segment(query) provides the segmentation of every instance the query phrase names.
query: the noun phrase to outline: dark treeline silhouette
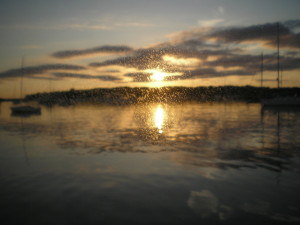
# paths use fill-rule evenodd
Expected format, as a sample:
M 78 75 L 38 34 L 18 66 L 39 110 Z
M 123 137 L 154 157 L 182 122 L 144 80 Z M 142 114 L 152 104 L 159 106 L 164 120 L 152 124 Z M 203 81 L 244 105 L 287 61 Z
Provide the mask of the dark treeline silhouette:
M 50 106 L 55 104 L 64 105 L 70 105 L 78 103 L 85 102 L 108 104 L 116 104 L 120 105 L 125 104 L 152 103 L 150 102 L 177 103 L 189 101 L 209 102 L 218 101 L 237 101 L 258 102 L 262 99 L 272 98 L 278 96 L 300 96 L 300 88 L 261 88 L 250 86 L 238 87 L 240 86 L 233 86 L 215 87 L 209 86 L 211 87 L 173 87 L 151 88 L 144 87 L 138 88 L 121 87 L 108 89 L 109 88 L 102 88 L 87 90 L 76 90 L 72 89 L 67 91 L 44 93 L 39 93 L 26 96 L 24 100 L 27 101 L 36 101 L 41 104 Z

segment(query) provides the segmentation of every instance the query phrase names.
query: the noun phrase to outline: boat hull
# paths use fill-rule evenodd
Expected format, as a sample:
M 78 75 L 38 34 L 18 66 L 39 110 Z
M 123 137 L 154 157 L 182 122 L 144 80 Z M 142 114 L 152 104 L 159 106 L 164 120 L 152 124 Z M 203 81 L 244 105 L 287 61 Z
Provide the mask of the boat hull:
M 268 99 L 262 100 L 262 105 L 265 106 L 293 106 L 300 107 L 300 97 L 277 97 L 279 98 Z
M 41 113 L 41 109 L 40 107 L 24 106 L 14 106 L 16 107 L 11 107 L 11 110 L 13 114 L 28 114 L 26 115 L 35 114 L 39 114 Z

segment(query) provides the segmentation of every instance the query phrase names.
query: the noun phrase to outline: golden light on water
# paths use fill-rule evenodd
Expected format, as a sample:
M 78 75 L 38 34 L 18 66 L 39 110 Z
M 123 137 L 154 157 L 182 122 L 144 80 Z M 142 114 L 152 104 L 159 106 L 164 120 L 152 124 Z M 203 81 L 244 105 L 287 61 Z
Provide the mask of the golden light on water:
M 159 133 L 163 133 L 162 126 L 163 128 L 164 116 L 164 111 L 162 107 L 160 106 L 158 106 L 155 113 L 155 124 L 159 131 Z

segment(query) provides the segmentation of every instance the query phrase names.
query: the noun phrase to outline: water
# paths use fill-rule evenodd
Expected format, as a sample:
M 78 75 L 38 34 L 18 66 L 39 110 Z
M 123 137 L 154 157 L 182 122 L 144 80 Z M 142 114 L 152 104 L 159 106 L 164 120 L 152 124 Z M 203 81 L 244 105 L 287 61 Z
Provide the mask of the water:
M 219 103 L 209 104 L 189 103 L 178 105 L 152 104 L 148 105 L 124 106 L 79 105 L 68 107 L 42 108 L 41 116 L 22 117 L 10 116 L 9 103 L 1 103 L 0 114 L 0 188 L 1 224 L 201 224 L 300 224 L 300 111 L 295 109 L 267 109 L 262 111 L 260 104 L 230 103 Z

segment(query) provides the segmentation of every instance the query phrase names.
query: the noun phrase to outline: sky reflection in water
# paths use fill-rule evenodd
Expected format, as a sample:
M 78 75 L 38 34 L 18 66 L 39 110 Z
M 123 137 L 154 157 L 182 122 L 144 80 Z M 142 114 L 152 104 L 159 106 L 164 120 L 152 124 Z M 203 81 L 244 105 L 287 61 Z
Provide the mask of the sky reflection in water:
M 204 222 L 208 224 L 239 224 L 242 219 L 247 224 L 269 224 L 275 222 L 282 224 L 296 224 L 300 222 L 299 211 L 300 164 L 299 155 L 300 137 L 299 111 L 294 109 L 269 109 L 262 111 L 259 104 L 230 103 L 167 105 L 108 106 L 80 105 L 66 108 L 62 107 L 43 108 L 42 115 L 23 118 L 10 116 L 9 103 L 2 103 L 0 114 L 1 206 L 2 210 L 1 215 L 5 222 L 29 224 L 53 224 L 63 220 L 62 224 L 102 223 L 111 224 L 155 224 L 159 223 L 170 224 L 195 223 Z

